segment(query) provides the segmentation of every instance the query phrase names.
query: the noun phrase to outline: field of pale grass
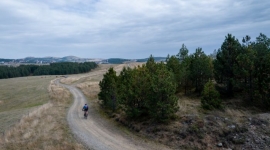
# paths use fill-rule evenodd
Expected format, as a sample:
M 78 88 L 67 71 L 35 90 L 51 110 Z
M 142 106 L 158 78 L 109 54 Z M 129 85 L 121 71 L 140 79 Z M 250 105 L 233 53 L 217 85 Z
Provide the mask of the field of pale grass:
M 199 99 L 191 98 L 190 98 L 186 96 L 181 95 L 179 98 L 178 102 L 178 106 L 179 108 L 176 114 L 179 116 L 190 115 L 198 116 L 199 115 L 199 111 L 198 111 L 200 107 L 200 101 Z
M 34 77 L 27 77 L 7 79 L 1 79 L 0 82 L 0 133 L 2 133 L 9 128 L 16 124 L 23 115 L 27 114 L 33 110 L 33 109 L 46 103 L 50 100 L 47 88 L 49 85 L 51 80 L 55 78 L 55 76 L 46 76 L 48 77 L 42 76 L 36 76 Z
M 77 85 L 76 86 L 85 94 L 88 99 L 93 100 L 95 99 L 96 101 L 98 98 L 98 93 L 100 92 L 99 81 L 101 81 L 103 78 L 103 74 L 105 74 L 110 67 L 113 67 L 117 74 L 120 75 L 118 74 L 122 71 L 123 67 L 128 67 L 133 68 L 143 64 L 144 63 L 130 63 L 128 64 L 120 64 L 116 65 L 108 64 L 102 64 L 97 67 L 94 71 L 83 75 L 66 78 L 61 80 L 62 83 L 68 84 L 72 83 Z
M 29 113 L 21 114 L 21 119 L 17 119 L 14 121 L 16 124 L 5 130 L 3 134 L 0 137 L 0 149 L 39 149 L 58 150 L 81 149 L 85 149 L 79 142 L 75 140 L 68 126 L 66 118 L 66 114 L 72 99 L 71 95 L 68 90 L 54 84 L 52 80 L 53 78 L 46 77 L 45 79 L 43 78 L 29 77 L 31 82 L 27 82 L 27 80 L 21 81 L 22 78 L 18 78 L 17 81 L 21 84 L 23 83 L 29 87 L 32 87 L 32 90 L 38 89 L 42 91 L 29 92 L 28 95 L 30 97 L 37 97 L 36 101 L 42 102 L 43 105 L 39 105 L 38 107 L 34 107 L 30 109 L 29 105 L 27 105 L 27 97 L 25 100 L 24 105 L 19 105 L 14 108 L 10 108 L 12 110 L 0 112 L 10 117 L 19 110 L 28 108 L 27 111 Z M 14 86 L 8 85 L 16 91 L 22 92 L 24 89 L 19 86 Z M 40 100 L 38 96 L 35 95 L 43 94 L 44 99 Z M 17 103 L 18 99 L 12 99 L 13 103 Z M 34 103 L 32 99 L 30 99 L 28 103 Z M 20 98 L 18 95 L 16 97 Z M 13 83 L 12 81 L 9 83 Z
M 61 83 L 68 84 L 76 84 L 83 83 L 89 81 L 100 81 L 102 79 L 103 75 L 104 74 L 105 74 L 108 69 L 108 68 L 117 66 L 118 65 L 110 64 L 102 64 L 98 65 L 98 67 L 94 69 L 90 72 L 82 74 L 70 75 L 66 78 L 61 79 Z

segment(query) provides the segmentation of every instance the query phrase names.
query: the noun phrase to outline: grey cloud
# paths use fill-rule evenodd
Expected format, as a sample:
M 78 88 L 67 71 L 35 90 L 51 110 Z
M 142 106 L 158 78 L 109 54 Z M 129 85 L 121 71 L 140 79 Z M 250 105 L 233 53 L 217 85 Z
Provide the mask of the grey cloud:
M 22 57 L 31 55 L 48 56 L 71 55 L 95 57 L 123 57 L 130 58 L 147 57 L 151 54 L 158 56 L 165 56 L 168 54 L 176 54 L 183 43 L 185 43 L 192 53 L 198 47 L 202 47 L 207 54 L 219 48 L 227 33 L 231 33 L 239 39 L 248 34 L 254 39 L 261 32 L 270 36 L 270 32 L 269 28 L 270 24 L 270 1 L 266 0 L 259 1 L 251 0 L 242 1 L 224 0 L 185 1 L 171 0 L 145 0 L 129 1 L 121 0 L 117 1 L 105 0 L 75 0 L 41 1 L 27 0 L 23 2 L 18 0 L 0 1 L 0 50 L 2 53 L 1 57 Z

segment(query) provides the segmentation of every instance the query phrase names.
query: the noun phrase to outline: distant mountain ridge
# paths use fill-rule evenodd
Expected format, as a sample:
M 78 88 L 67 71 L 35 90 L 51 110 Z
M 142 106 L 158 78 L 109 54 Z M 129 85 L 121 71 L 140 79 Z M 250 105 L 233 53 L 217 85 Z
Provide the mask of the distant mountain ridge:
M 36 57 L 27 57 L 19 59 L 6 59 L 0 58 L 0 64 L 11 63 L 21 63 L 40 64 L 46 64 L 58 62 L 91 62 L 102 63 L 119 64 L 127 62 L 145 62 L 149 59 L 148 58 L 138 59 L 134 59 L 116 58 L 110 58 L 106 59 L 98 58 L 82 58 L 75 56 L 56 57 L 46 56 L 48 57 L 40 57 L 42 58 Z M 166 58 L 164 57 L 154 57 L 155 61 L 165 61 Z
M 62 57 L 53 57 L 47 56 L 49 57 L 27 57 L 19 59 L 4 59 L 0 58 L 0 63 L 6 63 L 10 62 L 15 63 L 28 63 L 41 64 L 45 64 L 59 62 L 92 62 L 101 61 L 104 59 L 97 59 L 85 58 L 81 58 L 74 56 L 67 56 L 60 58 Z

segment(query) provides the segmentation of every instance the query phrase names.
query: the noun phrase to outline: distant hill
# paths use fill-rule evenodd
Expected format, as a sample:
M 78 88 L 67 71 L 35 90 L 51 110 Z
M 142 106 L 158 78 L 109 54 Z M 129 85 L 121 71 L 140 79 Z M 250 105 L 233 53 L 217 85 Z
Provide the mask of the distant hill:
M 3 62 L 1 63 L 13 61 L 13 59 L 6 59 L 0 58 L 0 63 Z
M 107 62 L 110 64 L 121 64 L 127 61 L 130 61 L 130 59 L 116 58 L 110 58 L 106 60 L 108 61 Z
M 165 61 L 166 59 L 166 57 L 154 57 L 154 60 L 157 62 Z M 143 58 L 145 59 L 137 59 L 137 62 L 145 62 L 149 59 L 147 58 Z
M 66 57 L 59 58 L 61 57 L 44 57 L 40 58 L 34 57 L 28 57 L 20 59 L 4 59 L 0 58 L 0 64 L 9 64 L 13 63 L 18 64 L 48 64 L 58 62 L 91 62 L 102 63 L 117 64 L 121 64 L 125 62 L 145 62 L 149 59 L 147 58 L 139 59 L 135 59 L 117 58 L 102 59 L 92 58 L 82 58 L 74 56 L 66 56 Z M 154 58 L 156 62 L 165 61 L 166 57 L 154 57 Z
M 58 62 L 100 62 L 104 59 L 97 59 L 85 58 L 81 58 L 74 56 L 67 56 L 65 57 L 60 58 L 58 57 L 44 57 L 40 58 L 34 57 L 29 57 L 18 59 L 1 59 L 0 57 L 0 63 L 4 64 L 5 63 L 13 63 L 34 64 L 46 64 Z
M 118 58 L 109 58 L 108 60 L 107 58 L 107 63 L 112 64 L 121 64 L 125 62 L 147 62 L 148 58 L 138 59 L 132 59 Z M 154 58 L 156 62 L 165 61 L 166 59 L 166 57 L 154 57 Z
M 83 59 L 75 56 L 65 56 L 67 57 L 63 57 L 62 60 L 63 61 L 71 61 L 79 60 Z

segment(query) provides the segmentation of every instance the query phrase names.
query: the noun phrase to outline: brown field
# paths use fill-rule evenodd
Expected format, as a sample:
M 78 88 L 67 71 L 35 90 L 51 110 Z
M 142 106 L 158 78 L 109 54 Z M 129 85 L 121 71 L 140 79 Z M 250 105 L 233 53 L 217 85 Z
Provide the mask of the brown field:
M 28 77 L 26 78 L 18 78 L 14 79 L 0 80 L 1 84 L 1 98 L 2 104 L 0 107 L 1 114 L 5 118 L 1 117 L 1 128 L 2 132 L 0 140 L 0 149 L 49 149 L 47 150 L 85 149 L 79 142 L 77 142 L 71 133 L 66 120 L 66 113 L 71 101 L 71 96 L 69 92 L 61 87 L 56 86 L 52 81 L 55 77 Z
M 38 76 L 34 77 L 27 77 L 7 79 L 1 79 L 0 82 L 0 133 L 2 133 L 17 123 L 22 116 L 29 113 L 30 112 L 35 108 L 49 102 L 50 98 L 49 97 L 47 88 L 49 85 L 51 80 L 55 78 L 55 76 Z

